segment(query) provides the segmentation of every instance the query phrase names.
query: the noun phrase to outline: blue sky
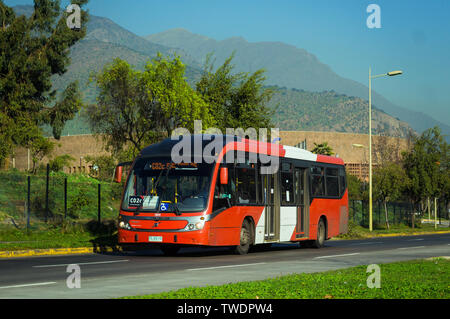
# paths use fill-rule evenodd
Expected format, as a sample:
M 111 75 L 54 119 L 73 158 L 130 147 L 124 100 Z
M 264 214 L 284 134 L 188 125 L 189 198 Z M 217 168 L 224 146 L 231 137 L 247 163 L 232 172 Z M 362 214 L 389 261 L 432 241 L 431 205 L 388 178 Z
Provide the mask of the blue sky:
M 372 88 L 396 104 L 410 109 L 424 112 L 441 121 L 450 125 L 450 0 L 370 0 L 348 0 L 344 1 L 324 0 L 172 0 L 91 0 L 88 6 L 91 14 L 108 17 L 123 27 L 141 36 L 176 28 L 181 28 L 219 40 L 240 35 L 250 42 L 265 41 L 280 41 L 302 48 L 317 56 L 320 61 L 328 65 L 339 75 L 367 85 L 368 69 L 371 65 L 374 74 L 400 69 L 405 73 L 399 77 L 375 79 Z M 367 14 L 366 9 L 371 2 L 381 7 L 381 29 L 369 29 L 366 25 Z M 33 0 L 5 0 L 6 5 L 33 4 Z

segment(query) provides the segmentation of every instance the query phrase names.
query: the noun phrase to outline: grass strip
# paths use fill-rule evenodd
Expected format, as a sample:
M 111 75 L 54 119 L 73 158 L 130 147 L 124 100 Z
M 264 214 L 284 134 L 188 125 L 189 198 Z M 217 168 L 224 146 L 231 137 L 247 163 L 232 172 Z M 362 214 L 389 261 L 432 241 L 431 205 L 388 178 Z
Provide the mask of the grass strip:
M 434 224 L 421 224 L 414 228 L 412 228 L 408 225 L 400 224 L 395 225 L 391 225 L 388 230 L 385 225 L 375 225 L 374 229 L 371 231 L 367 228 L 356 224 L 349 220 L 349 231 L 345 234 L 340 235 L 334 239 L 363 239 L 367 238 L 380 237 L 388 235 L 404 235 L 425 234 L 429 234 L 445 232 L 450 232 L 450 228 L 446 226 L 447 227 L 438 226 L 435 230 Z
M 56 225 L 44 224 L 38 226 L 34 224 L 31 229 L 18 229 L 9 225 L 0 225 L 0 251 L 11 251 L 29 249 L 69 248 L 100 246 L 111 246 L 117 244 L 117 232 L 115 224 L 115 220 L 107 220 L 99 224 L 95 221 L 73 224 L 68 222 Z
M 359 266 L 340 270 L 309 274 L 295 274 L 259 281 L 232 283 L 219 286 L 193 287 L 185 288 L 174 291 L 155 294 L 130 297 L 124 297 L 128 299 L 324 299 L 450 299 L 450 260 L 443 258 L 434 258 L 430 260 L 418 260 L 385 264 L 380 264 L 380 288 L 368 288 L 367 282 L 368 278 L 372 273 L 367 273 L 367 266 Z

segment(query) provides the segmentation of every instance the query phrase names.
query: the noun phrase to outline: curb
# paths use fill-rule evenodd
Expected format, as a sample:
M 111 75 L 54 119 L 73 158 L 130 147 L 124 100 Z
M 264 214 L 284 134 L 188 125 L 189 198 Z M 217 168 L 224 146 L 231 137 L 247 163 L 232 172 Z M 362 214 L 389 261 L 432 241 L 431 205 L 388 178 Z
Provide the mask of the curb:
M 25 257 L 40 256 L 63 255 L 76 254 L 85 254 L 105 252 L 111 252 L 118 251 L 118 248 L 104 247 L 81 247 L 77 248 L 63 248 L 41 249 L 33 249 L 10 251 L 0 251 L 0 259 L 3 258 Z
M 449 231 L 445 231 L 427 232 L 420 232 L 406 233 L 388 234 L 379 234 L 373 237 L 389 237 L 404 236 L 423 235 L 443 234 L 445 234 L 450 233 L 450 229 Z
M 368 239 L 388 237 L 392 237 L 413 236 L 427 235 L 442 234 L 449 234 L 450 230 L 447 231 L 443 231 L 427 232 L 422 232 L 402 233 L 382 234 L 375 234 L 371 236 L 364 237 L 358 238 L 339 238 L 335 237 L 330 240 L 359 240 Z

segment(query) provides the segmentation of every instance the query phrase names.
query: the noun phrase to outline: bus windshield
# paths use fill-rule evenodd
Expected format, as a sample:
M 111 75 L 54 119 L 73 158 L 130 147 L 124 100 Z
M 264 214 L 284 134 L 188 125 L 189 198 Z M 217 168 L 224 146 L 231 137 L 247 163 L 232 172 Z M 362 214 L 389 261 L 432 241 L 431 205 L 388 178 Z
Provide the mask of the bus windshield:
M 178 164 L 171 162 L 170 158 L 139 158 L 135 163 L 130 173 L 124 195 L 122 209 L 130 211 L 140 210 L 139 212 L 151 211 L 170 212 L 198 212 L 205 209 L 208 201 L 213 165 L 202 163 L 180 163 Z

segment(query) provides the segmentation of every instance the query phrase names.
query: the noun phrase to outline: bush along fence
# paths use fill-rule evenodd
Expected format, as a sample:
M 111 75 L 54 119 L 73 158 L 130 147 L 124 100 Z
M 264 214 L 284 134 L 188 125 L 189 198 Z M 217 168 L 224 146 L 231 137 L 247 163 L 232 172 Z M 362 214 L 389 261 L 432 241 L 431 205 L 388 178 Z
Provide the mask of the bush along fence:
M 390 202 L 386 203 L 388 219 L 390 225 L 402 225 L 412 226 L 412 217 L 415 213 L 415 223 L 417 224 L 426 219 L 435 220 L 434 207 L 434 201 L 432 201 L 429 213 L 427 208 L 423 209 L 423 207 L 415 206 L 407 202 Z M 369 202 L 360 200 L 349 200 L 349 219 L 353 221 L 356 224 L 366 227 L 369 225 Z M 379 201 L 373 201 L 372 218 L 374 225 L 386 226 L 386 215 L 384 203 Z M 448 205 L 448 200 L 437 200 L 437 212 L 436 217 L 438 224 L 450 226 L 448 222 L 449 218 Z
M 47 168 L 45 175 L 28 175 L 22 172 L 16 171 L 0 172 L 0 223 L 11 223 L 18 227 L 29 227 L 34 223 L 60 222 L 65 220 L 78 221 L 85 221 L 96 220 L 100 223 L 103 218 L 113 218 L 117 217 L 123 185 L 110 182 L 101 181 L 85 175 L 70 175 L 52 172 Z

